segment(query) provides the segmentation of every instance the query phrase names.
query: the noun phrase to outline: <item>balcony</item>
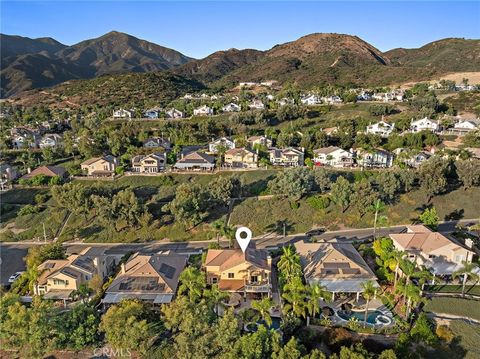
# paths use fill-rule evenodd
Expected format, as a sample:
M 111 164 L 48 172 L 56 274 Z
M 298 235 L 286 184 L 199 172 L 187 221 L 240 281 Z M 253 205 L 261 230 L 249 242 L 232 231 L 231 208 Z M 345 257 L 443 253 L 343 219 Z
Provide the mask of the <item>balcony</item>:
M 262 283 L 254 283 L 246 284 L 245 287 L 245 291 L 248 293 L 267 293 L 271 292 L 272 288 L 272 286 L 270 283 L 264 282 Z

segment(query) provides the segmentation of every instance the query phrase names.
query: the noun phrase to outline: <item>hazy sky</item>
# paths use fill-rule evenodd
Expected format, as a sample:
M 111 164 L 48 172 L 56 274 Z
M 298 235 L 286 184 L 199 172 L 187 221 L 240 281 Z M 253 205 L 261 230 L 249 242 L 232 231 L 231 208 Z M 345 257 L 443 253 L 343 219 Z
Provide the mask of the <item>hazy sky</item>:
M 148 1 L 144 2 L 116 1 L 8 1 L 1 0 L 1 33 L 34 37 L 52 37 L 65 44 L 70 45 L 83 40 L 96 37 L 112 30 L 121 31 L 152 42 L 178 50 L 186 55 L 198 58 L 204 57 L 215 51 L 231 48 L 244 48 L 267 49 L 276 44 L 294 40 L 304 35 L 315 32 L 332 32 L 356 35 L 383 51 L 398 47 L 418 47 L 434 40 L 449 37 L 459 37 L 480 39 L 480 1 L 464 2 L 450 1 L 396 1 L 390 2 L 378 1 L 368 2 L 358 1 L 348 2 L 344 1 L 330 2 L 319 1 L 301 2 L 260 2 L 246 1 L 240 2 L 226 1 L 204 2 L 200 1 L 186 2 L 181 1 L 173 2 Z

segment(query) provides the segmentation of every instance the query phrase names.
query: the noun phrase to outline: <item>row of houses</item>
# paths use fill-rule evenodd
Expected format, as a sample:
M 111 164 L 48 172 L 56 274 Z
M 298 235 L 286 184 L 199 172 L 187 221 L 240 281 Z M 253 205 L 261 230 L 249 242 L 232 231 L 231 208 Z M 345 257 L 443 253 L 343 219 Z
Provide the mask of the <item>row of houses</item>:
M 460 117 L 452 127 L 444 130 L 439 120 L 433 120 L 426 117 L 418 120 L 412 119 L 410 124 L 409 133 L 417 133 L 423 131 L 429 131 L 435 133 L 442 133 L 442 129 L 445 133 L 461 135 L 480 128 L 480 119 L 461 119 Z M 379 135 L 383 138 L 387 138 L 395 131 L 395 123 L 391 123 L 385 122 L 382 118 L 382 121 L 368 125 L 365 132 L 369 134 Z
M 34 293 L 48 299 L 67 301 L 71 299 L 72 292 L 96 276 L 104 280 L 109 276 L 114 275 L 114 279 L 107 288 L 102 302 L 104 306 L 119 303 L 122 299 L 132 298 L 154 305 L 170 303 L 175 297 L 181 272 L 187 267 L 188 256 L 171 251 L 163 251 L 152 254 L 135 253 L 126 262 L 122 262 L 122 254 L 114 250 L 98 247 L 89 247 L 77 254 L 72 254 L 65 260 L 48 260 L 37 267 L 40 275 L 34 286 Z M 375 274 L 352 244 L 335 240 L 310 242 L 300 241 L 294 243 L 296 251 L 299 255 L 305 279 L 308 284 L 319 284 L 333 294 L 333 301 L 337 294 L 356 294 L 357 299 L 363 291 L 363 284 L 369 280 L 378 287 L 377 279 Z M 251 243 L 244 252 L 240 249 L 208 249 L 202 268 L 208 285 L 217 285 L 220 290 L 230 293 L 238 293 L 242 298 L 255 299 L 272 295 L 274 282 L 272 258 L 266 250 L 258 249 Z M 471 262 L 475 254 L 470 244 L 463 244 L 438 232 L 433 232 L 423 225 L 408 226 L 403 232 L 390 235 L 395 248 L 406 253 L 407 258 L 419 266 L 423 266 L 439 277 L 451 275 L 465 264 Z

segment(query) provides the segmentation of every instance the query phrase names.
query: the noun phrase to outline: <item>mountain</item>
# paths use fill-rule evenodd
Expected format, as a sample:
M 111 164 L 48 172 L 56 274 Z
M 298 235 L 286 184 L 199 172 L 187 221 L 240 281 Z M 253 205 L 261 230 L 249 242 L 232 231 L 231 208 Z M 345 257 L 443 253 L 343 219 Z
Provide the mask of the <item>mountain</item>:
M 449 72 L 472 71 L 480 71 L 480 40 L 472 40 L 457 38 L 449 38 L 430 43 L 417 49 L 407 49 L 399 48 L 388 51 L 384 54 L 394 63 L 401 66 L 415 67 L 434 68 L 440 71 Z
M 63 49 L 56 53 L 56 57 L 68 62 L 72 62 L 81 67 L 92 77 L 107 74 L 125 72 L 148 72 L 168 69 L 186 63 L 192 59 L 174 50 L 151 43 L 120 32 L 112 31 L 98 38 L 84 41 L 72 46 Z
M 51 55 L 67 46 L 53 39 L 48 37 L 33 39 L 26 37 L 11 35 L 0 34 L 0 50 L 2 59 L 13 56 L 23 55 L 33 53 L 38 53 L 43 52 Z
M 186 63 L 192 59 L 174 50 L 145 41 L 123 33 L 113 31 L 98 38 L 84 41 L 72 46 L 65 46 L 50 38 L 36 39 L 30 39 L 16 36 L 2 35 L 2 39 L 6 39 L 6 45 L 2 40 L 1 77 L 2 82 L 1 97 L 7 97 L 24 90 L 40 87 L 51 86 L 72 79 L 85 79 L 108 74 L 130 72 L 148 72 L 169 69 Z
M 233 49 L 228 49 L 230 50 L 216 52 L 203 59 L 191 61 L 184 65 L 173 69 L 172 72 L 183 76 L 195 79 L 202 82 L 209 83 L 217 80 L 229 73 L 237 69 L 256 62 L 266 55 L 264 52 L 258 50 L 248 49 L 243 50 Z
M 267 51 L 230 49 L 216 52 L 202 59 L 196 60 L 187 57 L 176 51 L 118 32 L 111 32 L 98 38 L 84 41 L 72 46 L 64 47 L 54 53 L 46 51 L 7 57 L 9 62 L 5 67 L 2 57 L 2 96 L 9 96 L 28 89 L 49 86 L 71 79 L 84 79 L 127 72 L 150 72 L 163 71 L 174 77 L 162 79 L 162 91 L 167 91 L 166 86 L 178 83 L 192 85 L 192 88 L 207 87 L 215 89 L 232 87 L 243 81 L 277 80 L 281 83 L 296 83 L 303 89 L 329 85 L 374 87 L 414 81 L 423 81 L 455 71 L 480 71 L 480 40 L 446 39 L 433 42 L 418 49 L 398 49 L 382 52 L 356 36 L 330 33 L 317 33 L 305 36 L 293 41 L 277 45 Z M 80 86 L 76 81 L 60 86 L 63 92 L 69 93 L 69 86 L 74 86 L 76 91 Z M 136 83 L 124 83 L 129 92 L 137 93 Z M 153 78 L 145 74 L 148 83 Z M 143 75 L 134 78 L 139 81 Z

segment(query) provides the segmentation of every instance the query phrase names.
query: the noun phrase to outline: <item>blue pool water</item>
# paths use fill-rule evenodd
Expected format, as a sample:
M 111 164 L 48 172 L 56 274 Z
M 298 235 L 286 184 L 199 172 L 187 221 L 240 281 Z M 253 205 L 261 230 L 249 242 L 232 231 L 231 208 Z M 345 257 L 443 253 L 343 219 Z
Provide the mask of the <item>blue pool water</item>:
M 279 330 L 281 325 L 281 318 L 277 317 L 272 317 L 272 325 L 269 327 L 267 328 L 270 329 Z M 248 326 L 250 331 L 255 332 L 258 330 L 258 326 L 261 325 L 265 325 L 263 326 L 267 327 L 266 323 L 262 320 L 259 321 L 255 323 L 250 323 Z
M 360 322 L 364 321 L 365 317 L 365 312 L 363 311 L 354 311 L 347 313 L 341 310 L 337 311 L 337 315 L 341 318 L 348 321 L 349 319 L 353 317 L 357 318 Z M 379 316 L 383 316 L 383 313 L 377 310 L 373 310 L 375 311 L 368 311 L 367 316 L 367 323 L 372 324 L 376 324 L 377 317 Z

